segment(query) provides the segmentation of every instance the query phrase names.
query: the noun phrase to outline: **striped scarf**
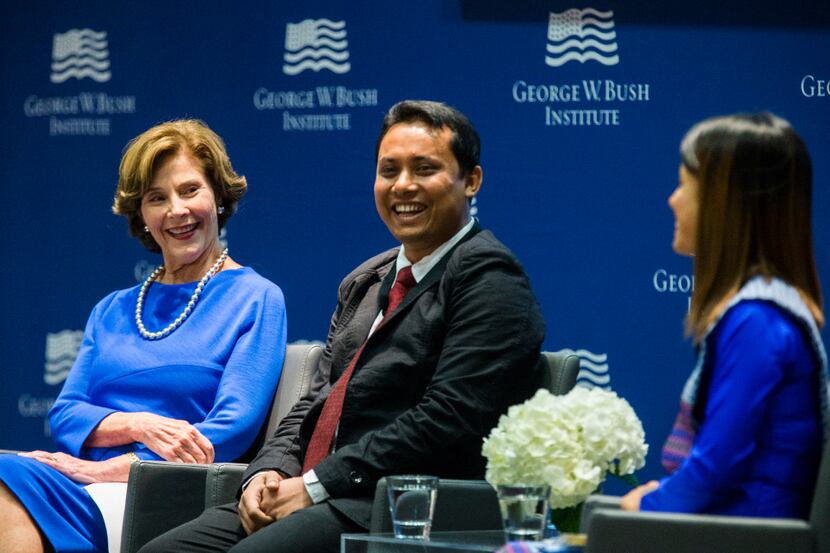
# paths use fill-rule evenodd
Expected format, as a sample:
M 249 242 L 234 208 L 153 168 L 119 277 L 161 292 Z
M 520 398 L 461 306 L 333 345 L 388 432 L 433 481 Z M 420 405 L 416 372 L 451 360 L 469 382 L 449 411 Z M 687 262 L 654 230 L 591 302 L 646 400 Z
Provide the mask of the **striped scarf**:
M 707 356 L 707 340 L 725 313 L 732 307 L 742 301 L 753 300 L 761 300 L 771 302 L 782 309 L 796 319 L 809 336 L 812 347 L 819 362 L 820 397 L 825 440 L 828 436 L 830 417 L 830 407 L 828 399 L 828 362 L 819 331 L 812 315 L 795 288 L 776 278 L 755 277 L 746 283 L 732 299 L 718 318 L 708 328 L 701 342 L 695 366 L 683 389 L 679 411 L 670 434 L 666 441 L 662 451 L 662 464 L 669 473 L 675 472 L 690 454 L 696 433 L 700 423 L 694 418 L 693 411 L 698 394 L 701 376 Z

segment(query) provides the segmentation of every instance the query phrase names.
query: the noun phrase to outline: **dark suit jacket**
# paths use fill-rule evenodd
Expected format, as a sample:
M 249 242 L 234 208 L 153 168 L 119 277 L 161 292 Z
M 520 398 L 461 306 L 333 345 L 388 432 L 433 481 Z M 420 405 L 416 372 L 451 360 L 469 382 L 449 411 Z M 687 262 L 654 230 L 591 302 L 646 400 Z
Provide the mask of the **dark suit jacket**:
M 485 463 L 481 453 L 482 441 L 509 406 L 525 400 L 535 392 L 537 363 L 545 329 L 540 310 L 521 265 L 505 246 L 477 225 L 409 292 L 395 312 L 370 337 L 348 385 L 334 451 L 314 469 L 330 496 L 330 504 L 360 525 L 368 528 L 372 497 L 377 480 L 389 474 L 422 473 L 447 478 L 483 478 Z M 309 395 L 299 401 L 250 465 L 242 481 L 262 470 L 275 469 L 287 476 L 300 475 L 304 451 L 329 391 L 364 341 L 391 287 L 398 249 L 393 249 L 367 260 L 341 282 L 337 308 L 331 320 L 326 348 Z

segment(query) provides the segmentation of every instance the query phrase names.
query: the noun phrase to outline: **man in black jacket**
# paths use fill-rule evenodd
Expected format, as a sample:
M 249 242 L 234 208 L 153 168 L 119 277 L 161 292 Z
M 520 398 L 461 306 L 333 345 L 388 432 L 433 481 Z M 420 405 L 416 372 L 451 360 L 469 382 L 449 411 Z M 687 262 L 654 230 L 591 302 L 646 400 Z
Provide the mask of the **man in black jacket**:
M 480 452 L 482 441 L 508 407 L 533 395 L 544 326 L 540 310 L 523 269 L 511 252 L 471 217 L 468 209 L 482 182 L 478 135 L 468 119 L 455 109 L 437 102 L 403 101 L 392 107 L 385 117 L 376 149 L 377 167 L 374 195 L 379 215 L 401 246 L 366 260 L 342 281 L 326 345 L 310 394 L 299 401 L 247 469 L 239 503 L 209 509 L 197 519 L 164 535 L 142 548 L 142 553 L 165 551 L 306 552 L 339 552 L 340 533 L 366 531 L 376 482 L 386 475 L 410 473 L 430 474 L 445 478 L 483 478 L 485 461 Z

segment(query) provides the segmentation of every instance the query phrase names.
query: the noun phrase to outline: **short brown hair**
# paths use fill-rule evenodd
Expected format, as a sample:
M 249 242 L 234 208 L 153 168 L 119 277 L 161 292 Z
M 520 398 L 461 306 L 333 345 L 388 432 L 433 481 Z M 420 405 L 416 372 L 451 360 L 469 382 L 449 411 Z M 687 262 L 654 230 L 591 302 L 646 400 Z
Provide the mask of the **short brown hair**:
M 163 160 L 185 149 L 201 162 L 203 170 L 211 185 L 218 206 L 224 206 L 224 212 L 218 215 L 218 228 L 222 229 L 227 221 L 233 214 L 239 201 L 246 192 L 247 184 L 245 177 L 237 174 L 232 167 L 223 140 L 202 121 L 191 119 L 180 119 L 159 124 L 142 133 L 127 144 L 119 166 L 119 178 L 112 209 L 115 214 L 123 215 L 127 218 L 130 234 L 135 237 L 149 250 L 158 253 L 161 249 L 149 233 L 144 231 L 144 222 L 141 215 L 141 202 Z
M 821 290 L 814 256 L 812 232 L 812 165 L 805 144 L 788 122 L 770 113 L 759 113 L 715 117 L 696 124 L 685 136 L 681 145 L 682 164 L 699 182 L 699 211 L 694 264 L 695 286 L 687 319 L 687 330 L 697 342 L 701 339 L 718 308 L 751 277 L 758 275 L 780 278 L 798 289 L 812 303 L 819 324 L 823 323 Z

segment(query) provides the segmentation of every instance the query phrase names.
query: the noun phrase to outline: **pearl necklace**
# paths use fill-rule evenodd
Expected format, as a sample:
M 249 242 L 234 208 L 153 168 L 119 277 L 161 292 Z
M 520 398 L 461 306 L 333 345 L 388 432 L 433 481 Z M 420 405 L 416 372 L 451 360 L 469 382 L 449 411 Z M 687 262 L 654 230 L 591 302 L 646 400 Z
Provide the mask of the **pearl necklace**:
M 163 338 L 171 333 L 182 324 L 192 311 L 201 294 L 203 289 L 207 282 L 223 266 L 228 254 L 228 249 L 225 248 L 215 263 L 200 280 L 188 303 L 182 312 L 173 322 L 163 329 L 157 332 L 151 332 L 146 329 L 141 318 L 141 313 L 146 292 L 149 287 L 157 278 L 164 269 L 163 265 L 159 266 L 143 283 L 138 295 L 135 313 L 135 319 L 140 335 L 147 340 L 158 340 Z

